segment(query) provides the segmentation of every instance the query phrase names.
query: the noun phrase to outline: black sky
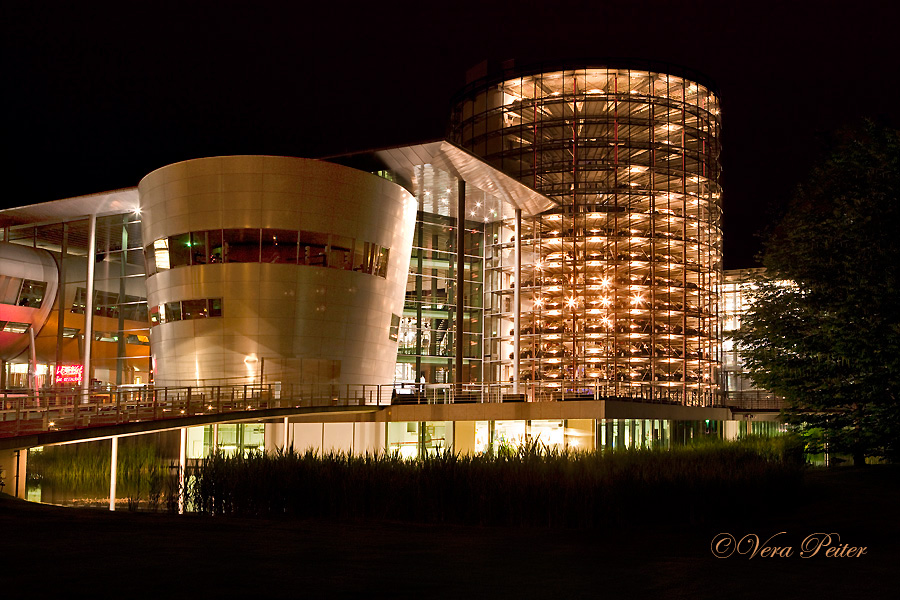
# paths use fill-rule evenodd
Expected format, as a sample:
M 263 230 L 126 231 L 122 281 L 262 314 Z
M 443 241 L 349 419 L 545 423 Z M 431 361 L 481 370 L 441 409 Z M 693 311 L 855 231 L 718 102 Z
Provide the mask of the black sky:
M 150 170 L 182 159 L 221 154 L 262 153 L 312 157 L 439 138 L 445 133 L 451 97 L 464 83 L 465 71 L 481 61 L 515 58 L 519 64 L 572 57 L 636 57 L 682 64 L 716 80 L 722 101 L 725 268 L 751 266 L 759 245 L 756 235 L 804 177 L 826 134 L 867 116 L 885 117 L 898 126 L 898 10 L 892 2 L 809 0 L 773 2 L 714 1 L 524 2 L 387 2 L 359 5 L 342 2 L 207 2 L 200 0 L 174 3 L 5 2 L 2 10 L 3 50 L 4 180 L 2 206 L 15 206 L 135 185 Z

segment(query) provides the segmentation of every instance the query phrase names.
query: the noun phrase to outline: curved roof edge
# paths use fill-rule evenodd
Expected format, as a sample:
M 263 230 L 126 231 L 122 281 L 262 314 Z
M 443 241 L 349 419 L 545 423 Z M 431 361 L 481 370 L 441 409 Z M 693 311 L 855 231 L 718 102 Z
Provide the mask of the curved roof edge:
M 38 224 L 49 222 L 69 221 L 94 215 L 100 216 L 134 211 L 138 210 L 138 187 L 133 187 L 50 201 L 25 206 L 4 209 L 0 210 L 0 227 L 12 226 L 22 224 Z
M 610 57 L 604 58 L 592 57 L 588 58 L 556 59 L 525 63 L 518 65 L 513 61 L 505 61 L 501 64 L 482 63 L 476 67 L 484 66 L 487 73 L 469 82 L 451 98 L 451 104 L 455 105 L 461 100 L 475 91 L 514 78 L 538 73 L 590 68 L 606 68 L 648 71 L 678 76 L 705 86 L 718 96 L 718 86 L 712 78 L 700 72 L 676 63 L 650 59 L 618 57 Z
M 508 205 L 522 210 L 524 216 L 533 216 L 559 206 L 558 202 L 536 191 L 485 162 L 469 152 L 446 140 L 436 140 L 430 142 L 364 151 L 345 155 L 328 157 L 323 159 L 336 162 L 353 161 L 360 158 L 370 157 L 399 175 L 407 187 L 411 187 L 415 180 L 414 169 L 419 166 L 430 164 L 463 180 L 475 187 L 502 199 Z

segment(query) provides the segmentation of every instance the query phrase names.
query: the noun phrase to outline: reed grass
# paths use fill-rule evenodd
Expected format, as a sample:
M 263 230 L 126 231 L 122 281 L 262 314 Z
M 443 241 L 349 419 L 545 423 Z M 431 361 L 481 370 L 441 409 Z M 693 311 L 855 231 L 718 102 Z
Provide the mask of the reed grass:
M 405 460 L 396 455 L 381 454 L 349 455 L 341 452 L 285 451 L 227 456 L 218 452 L 188 471 L 185 501 L 192 510 L 212 515 L 275 516 L 353 520 L 391 520 L 436 523 L 597 528 L 633 524 L 636 519 L 661 523 L 703 523 L 732 514 L 752 515 L 773 504 L 773 499 L 799 491 L 803 467 L 796 443 L 787 438 L 748 439 L 737 442 L 693 445 L 665 450 L 574 451 L 549 448 L 537 442 L 478 455 L 462 455 L 444 451 L 421 459 Z
M 76 495 L 86 497 L 109 496 L 111 454 L 109 444 L 97 442 L 46 447 L 42 451 L 29 453 L 28 464 L 28 478 L 33 482 L 52 486 L 60 490 L 66 490 Z M 117 497 L 127 498 L 129 508 L 133 510 L 146 503 L 153 511 L 158 508 L 166 480 L 172 477 L 169 471 L 169 460 L 165 459 L 154 444 L 120 444 L 117 460 Z

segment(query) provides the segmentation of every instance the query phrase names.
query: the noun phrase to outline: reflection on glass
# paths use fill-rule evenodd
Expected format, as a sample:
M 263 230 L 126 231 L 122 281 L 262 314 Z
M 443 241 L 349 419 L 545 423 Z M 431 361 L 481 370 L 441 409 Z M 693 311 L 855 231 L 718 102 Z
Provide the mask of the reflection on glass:
M 195 232 L 175 235 L 157 241 L 146 249 L 149 275 L 174 267 L 213 264 L 224 262 L 233 263 L 260 262 L 278 264 L 297 264 L 363 272 L 386 278 L 390 252 L 388 248 L 346 236 L 313 232 L 276 229 L 227 229 Z
M 222 298 L 213 299 L 198 299 L 168 302 L 161 305 L 151 306 L 149 310 L 150 326 L 182 320 L 202 319 L 222 316 Z
M 191 255 L 191 237 L 189 233 L 179 235 L 169 236 L 168 241 L 170 267 L 177 267 L 190 265 Z
M 226 229 L 222 231 L 225 251 L 225 263 L 258 263 L 260 259 L 260 230 L 256 229 Z
M 298 235 L 296 231 L 290 230 L 269 230 L 267 229 L 262 231 L 261 261 L 265 263 L 296 264 L 297 260 Z

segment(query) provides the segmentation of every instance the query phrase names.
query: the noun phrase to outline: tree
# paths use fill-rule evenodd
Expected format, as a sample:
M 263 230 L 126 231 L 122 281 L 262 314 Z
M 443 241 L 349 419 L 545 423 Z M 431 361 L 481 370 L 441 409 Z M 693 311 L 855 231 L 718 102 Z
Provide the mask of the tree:
M 852 454 L 855 464 L 862 464 L 866 456 L 898 457 L 900 430 L 900 147 L 897 130 L 867 121 L 861 128 L 843 136 L 805 184 L 798 189 L 779 224 L 770 232 L 761 257 L 766 270 L 750 293 L 750 306 L 734 339 L 755 384 L 786 398 L 785 419 L 804 433 L 822 430 L 831 452 Z

